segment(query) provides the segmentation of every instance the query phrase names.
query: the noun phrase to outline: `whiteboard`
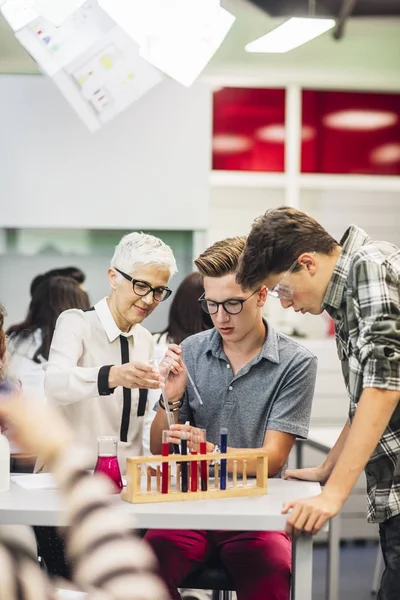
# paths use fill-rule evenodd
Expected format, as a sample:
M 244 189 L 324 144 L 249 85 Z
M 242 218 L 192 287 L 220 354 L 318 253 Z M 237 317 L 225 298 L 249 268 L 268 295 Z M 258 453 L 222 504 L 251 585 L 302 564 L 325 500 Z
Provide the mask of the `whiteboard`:
M 95 134 L 89 132 L 50 80 L 42 76 L 0 75 L 0 226 L 13 228 L 28 227 L 76 228 L 168 229 L 178 230 L 207 229 L 209 217 L 209 174 L 211 166 L 211 89 L 202 83 L 186 88 L 171 80 L 164 81 Z

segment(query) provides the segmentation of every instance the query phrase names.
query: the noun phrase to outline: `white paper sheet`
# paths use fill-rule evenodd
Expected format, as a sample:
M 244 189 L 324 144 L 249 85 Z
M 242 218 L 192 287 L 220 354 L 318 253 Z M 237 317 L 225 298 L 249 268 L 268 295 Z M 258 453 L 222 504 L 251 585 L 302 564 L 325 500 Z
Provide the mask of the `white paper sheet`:
M 88 50 L 73 61 L 62 71 L 56 74 L 53 80 L 74 109 L 92 132 L 98 130 L 102 124 L 108 122 L 163 80 L 163 76 L 156 68 L 140 57 L 138 45 L 124 32 L 119 27 L 115 27 L 103 35 L 101 39 Z
M 43 72 L 52 76 L 86 51 L 108 31 L 114 26 L 113 22 L 97 5 L 93 0 L 89 0 L 78 10 L 74 12 L 72 16 L 65 20 L 59 28 L 42 16 L 37 17 L 14 35 L 37 62 Z
M 79 8 L 84 4 L 86 0 L 26 0 L 28 4 L 32 5 L 35 10 L 49 21 L 51 21 L 54 25 L 58 27 Z
M 35 490 L 52 489 L 56 489 L 57 487 L 56 481 L 51 473 L 40 473 L 36 474 L 29 474 L 25 475 L 11 476 L 11 481 L 15 483 L 21 487 L 27 490 Z
M 12 482 L 27 490 L 33 490 L 56 489 L 58 488 L 56 481 L 54 477 L 51 473 L 35 473 L 37 474 L 16 475 L 11 477 Z M 122 481 L 124 486 L 126 486 L 126 478 L 122 476 Z
M 39 15 L 33 8 L 33 7 L 24 0 L 8 0 L 1 5 L 1 12 L 8 23 L 13 30 L 15 32 L 26 26 L 35 19 L 39 17 Z

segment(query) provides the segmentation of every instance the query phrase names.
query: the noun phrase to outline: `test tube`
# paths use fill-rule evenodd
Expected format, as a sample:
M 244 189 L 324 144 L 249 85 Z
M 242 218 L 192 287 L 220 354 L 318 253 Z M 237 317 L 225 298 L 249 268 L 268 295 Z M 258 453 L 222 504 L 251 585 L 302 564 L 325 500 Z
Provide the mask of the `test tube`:
M 147 491 L 150 492 L 151 490 L 151 483 L 152 479 L 151 468 L 149 465 L 147 468 Z
M 181 462 L 181 492 L 188 492 L 188 462 Z M 187 456 L 187 436 L 186 432 L 182 432 L 181 439 L 181 452 L 182 456 Z
M 226 490 L 227 474 L 227 459 L 221 459 L 220 464 L 220 490 Z M 227 428 L 220 428 L 220 444 L 221 454 L 227 453 L 227 432 L 228 434 Z
M 179 462 L 176 467 L 176 491 L 180 492 L 181 490 L 181 465 Z
M 197 461 L 192 461 L 190 464 L 191 488 L 190 486 L 191 492 L 197 492 L 198 486 L 198 465 Z M 197 455 L 197 451 L 198 449 L 196 444 L 194 444 L 195 440 L 192 439 L 192 443 L 191 454 L 193 455 Z
M 162 462 L 161 483 L 161 494 L 168 494 L 169 472 L 169 462 Z M 169 456 L 169 430 L 162 430 L 162 456 Z
M 157 492 L 160 492 L 160 467 L 158 464 L 156 467 L 156 488 Z
M 201 491 L 207 491 L 208 485 L 208 481 L 207 472 L 208 464 L 206 460 L 202 460 L 200 463 L 200 471 Z M 206 430 L 201 428 L 200 433 L 200 454 L 203 455 L 207 453 Z

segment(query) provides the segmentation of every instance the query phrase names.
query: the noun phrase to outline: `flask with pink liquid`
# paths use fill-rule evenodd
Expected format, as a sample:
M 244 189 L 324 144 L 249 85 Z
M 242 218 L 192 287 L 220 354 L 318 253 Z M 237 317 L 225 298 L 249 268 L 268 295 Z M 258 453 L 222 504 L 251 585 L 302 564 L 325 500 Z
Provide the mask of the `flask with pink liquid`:
M 97 438 L 98 444 L 98 457 L 95 469 L 95 472 L 99 472 L 105 474 L 114 483 L 115 489 L 115 493 L 119 493 L 122 491 L 123 487 L 122 479 L 117 456 L 117 452 L 118 438 L 113 436 L 101 436 Z

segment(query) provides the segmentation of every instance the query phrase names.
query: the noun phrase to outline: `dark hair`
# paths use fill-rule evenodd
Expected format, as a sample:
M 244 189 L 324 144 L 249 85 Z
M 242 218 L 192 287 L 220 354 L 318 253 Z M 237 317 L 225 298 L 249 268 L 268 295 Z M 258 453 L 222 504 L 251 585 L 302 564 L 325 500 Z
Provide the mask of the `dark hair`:
M 278 274 L 287 271 L 303 252 L 317 252 L 330 255 L 338 244 L 318 222 L 306 214 L 294 208 L 284 207 L 268 210 L 265 214 L 254 221 L 251 231 L 247 239 L 247 243 L 240 260 L 239 269 L 236 279 L 242 287 L 249 288 L 260 283 L 271 273 Z
M 20 335 L 22 339 L 26 338 L 39 328 L 42 334 L 42 344 L 36 351 L 33 357 L 34 362 L 40 363 L 40 357 L 48 360 L 50 347 L 57 319 L 63 311 L 74 308 L 86 310 L 90 307 L 90 305 L 87 293 L 80 288 L 76 280 L 70 277 L 53 276 L 49 278 L 45 278 L 35 289 L 31 300 L 26 318 L 23 322 L 12 326 L 7 331 L 7 335 L 15 337 Z
M 37 275 L 32 281 L 30 287 L 30 291 L 31 297 L 38 286 L 41 283 L 46 279 L 57 276 L 65 277 L 69 277 L 75 280 L 79 284 L 83 284 L 86 278 L 85 273 L 80 269 L 76 267 L 72 266 L 70 267 L 58 268 L 47 271 L 46 273 Z
M 246 236 L 236 236 L 238 237 L 227 238 L 223 240 L 216 242 L 208 248 L 194 261 L 198 269 L 203 276 L 216 277 L 220 277 L 237 271 L 240 257 L 245 247 L 246 241 Z
M 169 313 L 169 322 L 167 328 L 159 335 L 167 334 L 168 340 L 174 343 L 179 344 L 188 337 L 197 333 L 204 331 L 213 327 L 211 317 L 203 311 L 198 301 L 199 298 L 204 292 L 202 277 L 199 273 L 195 272 L 188 275 L 180 284 L 176 292 L 171 305 Z

